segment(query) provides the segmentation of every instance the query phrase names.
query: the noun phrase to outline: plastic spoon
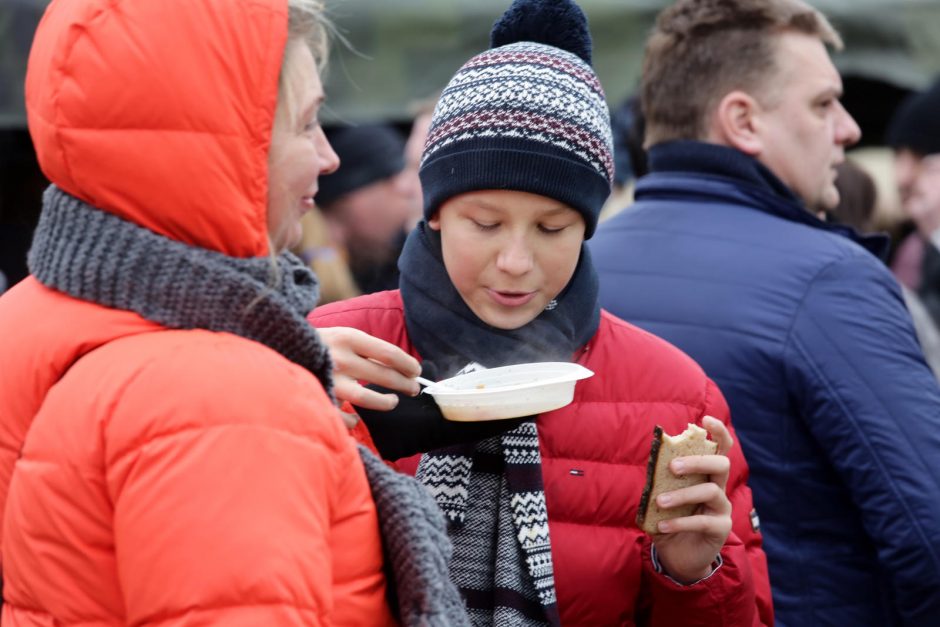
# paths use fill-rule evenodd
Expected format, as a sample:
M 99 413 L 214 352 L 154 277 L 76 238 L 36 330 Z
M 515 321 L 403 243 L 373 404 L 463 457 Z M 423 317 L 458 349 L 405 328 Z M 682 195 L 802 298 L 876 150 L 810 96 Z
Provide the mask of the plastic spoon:
M 415 379 L 418 383 L 426 387 L 426 388 L 437 385 L 436 383 L 420 376 L 416 376 Z
M 424 386 L 421 393 L 427 392 L 430 388 L 434 387 L 440 390 L 453 390 L 448 385 L 441 382 L 434 382 L 420 376 L 415 377 L 415 379 L 418 383 Z

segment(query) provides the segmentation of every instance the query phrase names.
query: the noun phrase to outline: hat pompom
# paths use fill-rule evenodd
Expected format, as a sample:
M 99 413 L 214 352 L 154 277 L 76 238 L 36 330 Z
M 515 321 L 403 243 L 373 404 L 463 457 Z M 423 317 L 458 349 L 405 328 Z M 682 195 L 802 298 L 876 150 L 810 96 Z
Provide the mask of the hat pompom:
M 570 0 L 515 0 L 512 4 L 493 26 L 490 38 L 492 48 L 523 41 L 539 43 L 562 49 L 574 54 L 590 65 L 592 61 L 592 45 L 586 16 L 578 5 Z

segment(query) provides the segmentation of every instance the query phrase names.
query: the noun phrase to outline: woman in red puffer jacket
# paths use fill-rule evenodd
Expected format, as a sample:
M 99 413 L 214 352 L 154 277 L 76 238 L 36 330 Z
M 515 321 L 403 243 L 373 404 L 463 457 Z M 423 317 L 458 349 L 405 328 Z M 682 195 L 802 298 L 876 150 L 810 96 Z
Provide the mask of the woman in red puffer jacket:
M 43 172 L 51 180 L 30 257 L 31 276 L 0 297 L 0 492 L 4 626 L 64 624 L 137 625 L 395 625 L 385 570 L 399 572 L 397 563 L 383 559 L 383 542 L 411 541 L 411 531 L 393 535 L 385 523 L 396 511 L 376 497 L 389 487 L 414 500 L 410 513 L 428 514 L 428 533 L 443 532 L 443 519 L 399 481 L 380 461 L 356 447 L 331 400 L 331 363 L 324 344 L 304 319 L 316 301 L 316 281 L 297 258 L 281 252 L 299 237 L 299 218 L 313 206 L 318 177 L 339 164 L 316 119 L 323 95 L 317 64 L 326 57 L 320 0 L 164 0 L 153 2 L 54 0 L 38 28 L 31 53 L 26 85 L 29 126 Z M 439 579 L 446 581 L 446 559 L 436 559 Z M 457 611 L 453 624 L 466 620 L 454 589 Z M 405 580 L 419 594 L 429 587 Z

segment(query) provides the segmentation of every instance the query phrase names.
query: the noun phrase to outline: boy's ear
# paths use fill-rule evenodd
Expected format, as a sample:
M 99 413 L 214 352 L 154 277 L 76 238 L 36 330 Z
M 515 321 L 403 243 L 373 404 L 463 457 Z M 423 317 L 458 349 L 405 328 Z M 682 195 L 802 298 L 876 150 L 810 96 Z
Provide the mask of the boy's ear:
M 433 230 L 440 231 L 441 226 L 440 225 L 439 211 L 437 211 L 427 220 L 428 226 Z

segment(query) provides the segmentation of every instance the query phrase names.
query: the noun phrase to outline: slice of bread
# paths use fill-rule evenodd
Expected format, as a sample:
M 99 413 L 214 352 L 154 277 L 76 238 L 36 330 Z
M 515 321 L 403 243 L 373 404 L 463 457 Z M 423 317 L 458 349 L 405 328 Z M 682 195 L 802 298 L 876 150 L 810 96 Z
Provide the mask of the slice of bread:
M 672 473 L 668 465 L 673 459 L 684 456 L 717 454 L 717 443 L 706 438 L 708 434 L 705 429 L 690 423 L 685 431 L 675 436 L 668 436 L 659 425 L 655 427 L 652 445 L 647 468 L 647 480 L 641 498 L 637 518 L 637 525 L 644 531 L 650 534 L 658 533 L 658 522 L 693 515 L 698 505 L 685 505 L 667 509 L 660 509 L 655 500 L 659 494 L 706 482 L 708 479 L 707 475 L 697 474 L 678 476 Z

